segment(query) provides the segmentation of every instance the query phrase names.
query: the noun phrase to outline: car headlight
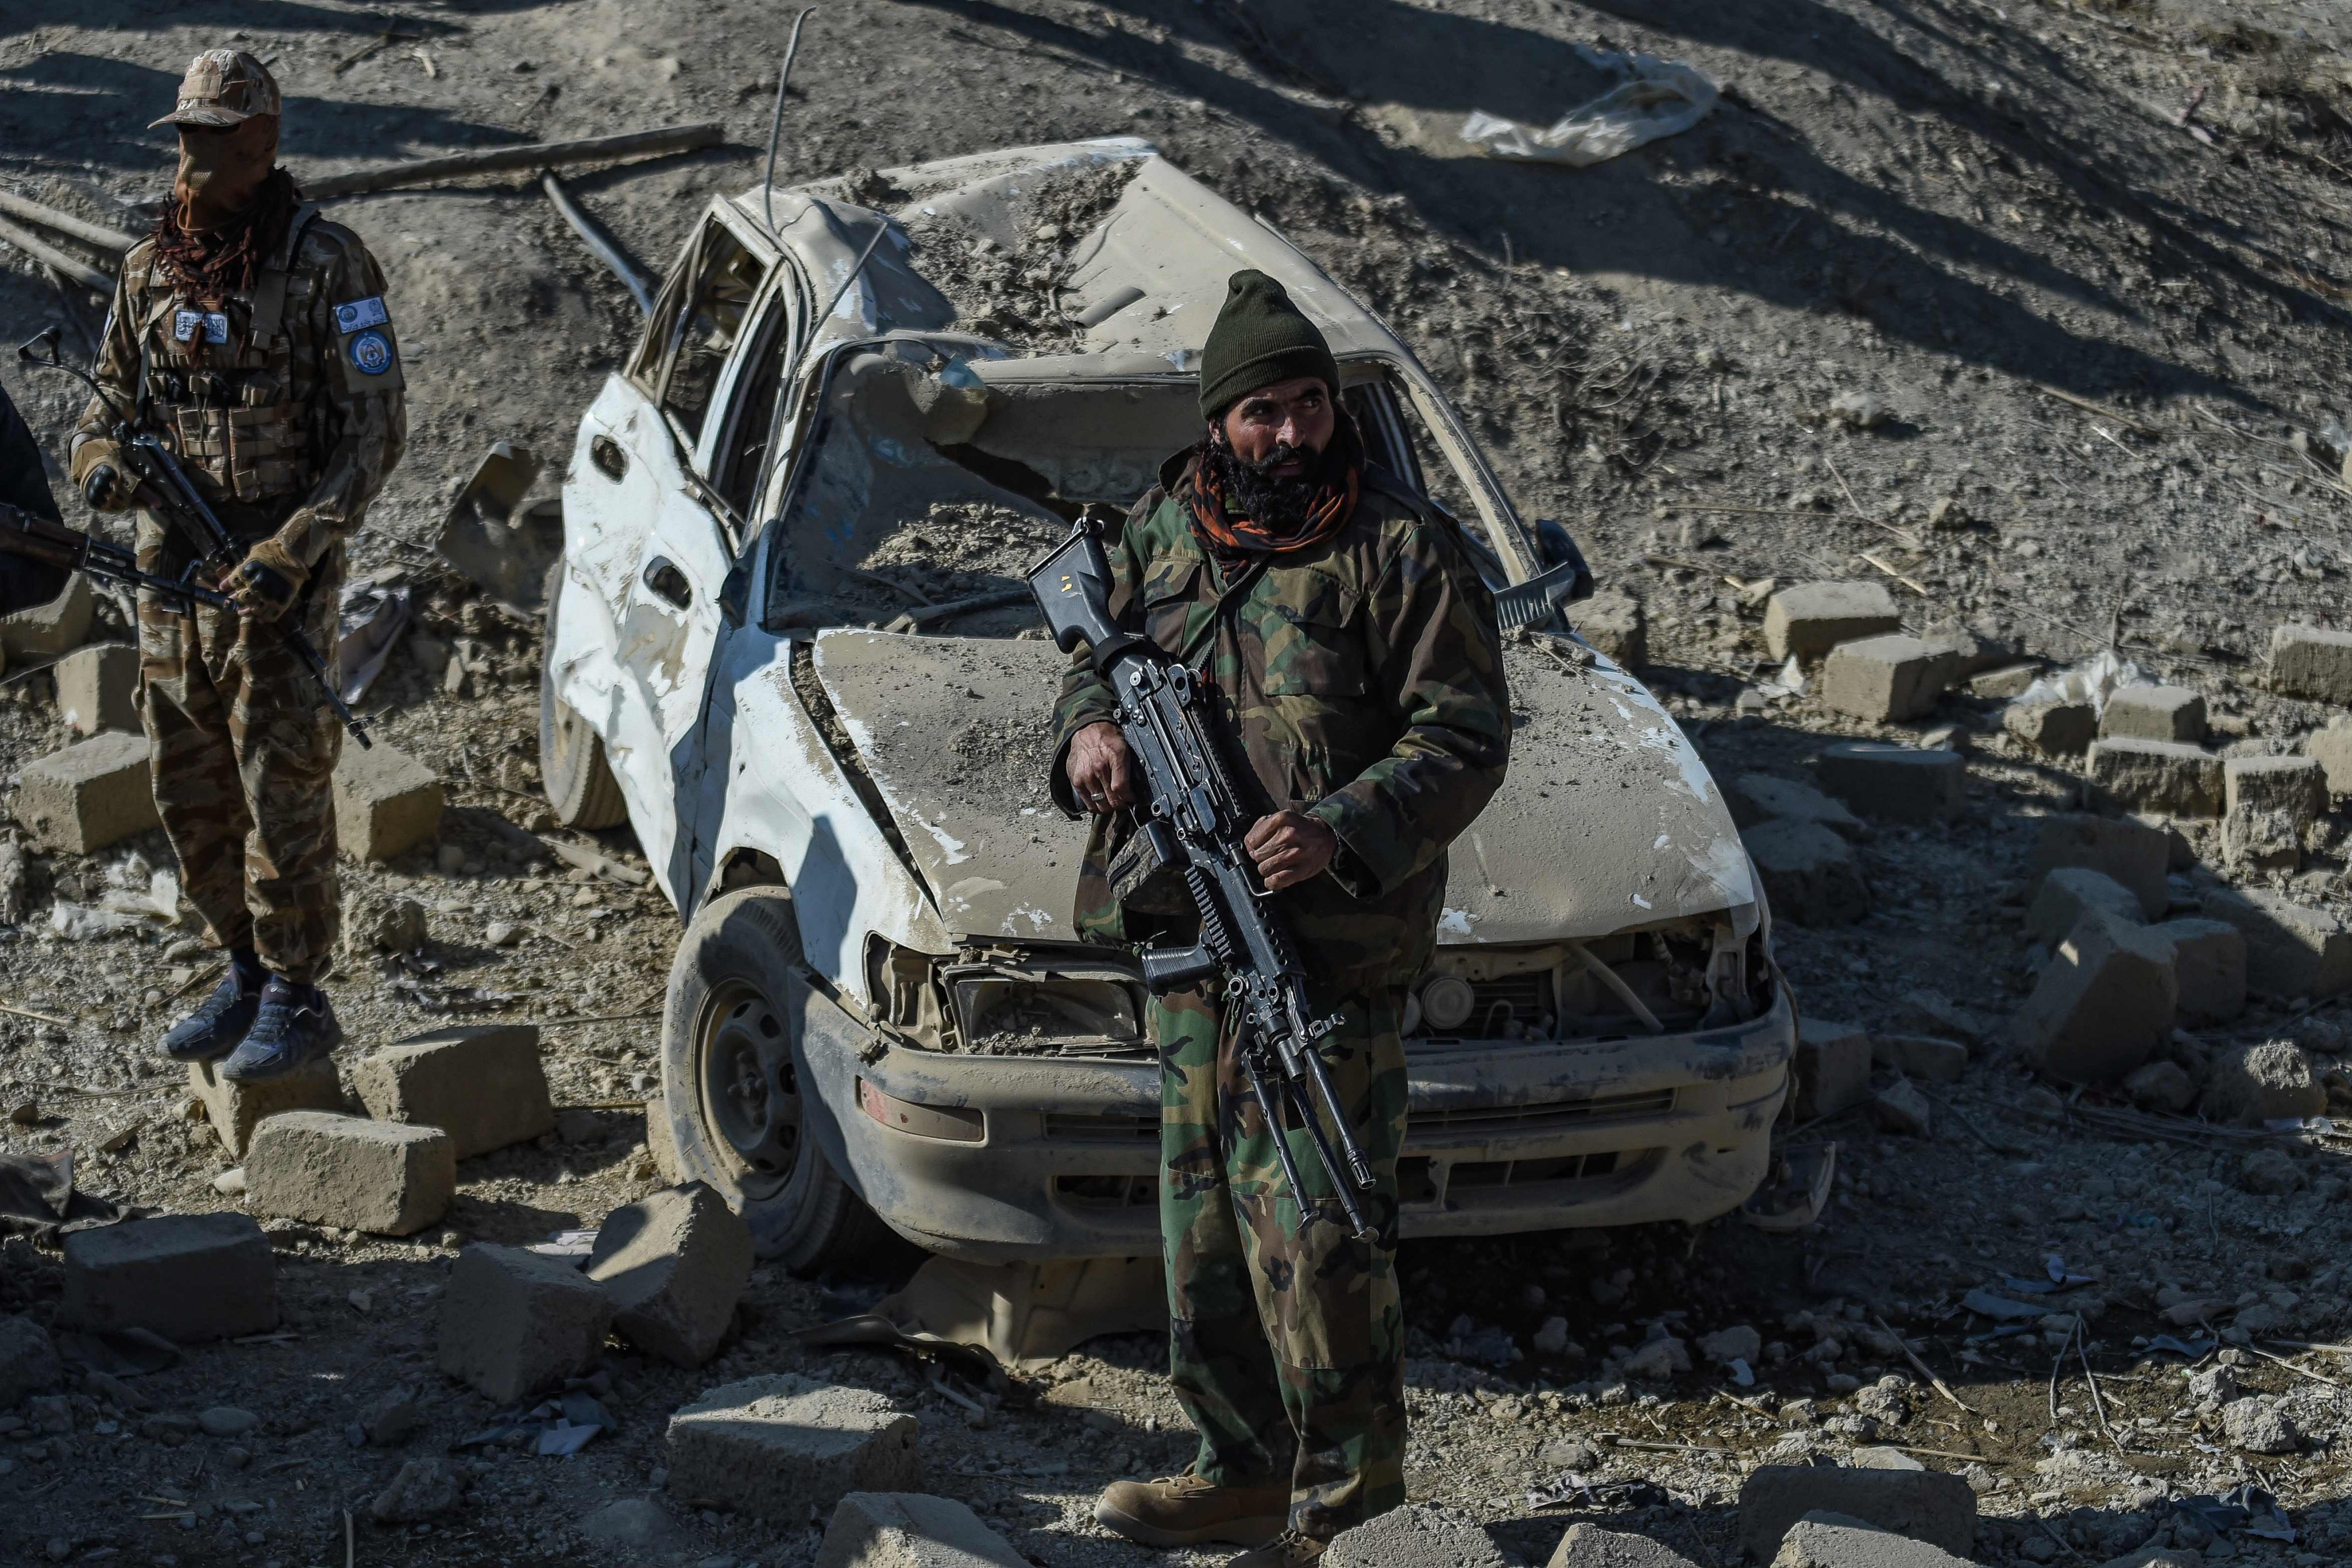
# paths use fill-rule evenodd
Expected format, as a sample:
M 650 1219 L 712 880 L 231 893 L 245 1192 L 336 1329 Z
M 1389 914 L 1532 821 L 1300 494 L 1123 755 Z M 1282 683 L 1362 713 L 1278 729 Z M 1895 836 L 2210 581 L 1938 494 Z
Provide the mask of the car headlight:
M 948 965 L 942 970 L 965 1049 L 998 1055 L 1134 1048 L 1144 1043 L 1145 994 L 1139 978 L 1125 970 L 1087 960 L 1061 961 L 1040 954 L 1021 954 Z

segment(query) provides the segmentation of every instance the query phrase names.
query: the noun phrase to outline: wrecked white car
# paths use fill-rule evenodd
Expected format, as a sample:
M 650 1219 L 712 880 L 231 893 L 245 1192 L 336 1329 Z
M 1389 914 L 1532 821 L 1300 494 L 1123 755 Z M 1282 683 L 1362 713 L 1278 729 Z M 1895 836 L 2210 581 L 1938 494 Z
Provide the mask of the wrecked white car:
M 1462 423 L 1405 346 L 1285 240 L 1132 139 L 1007 151 L 713 201 L 658 297 L 639 350 L 585 414 L 564 486 L 565 551 L 550 604 L 542 691 L 542 773 L 560 816 L 579 826 L 631 822 L 666 891 L 688 921 L 667 1001 L 663 1104 L 682 1166 L 736 1199 L 765 1252 L 804 1269 L 854 1258 L 887 1227 L 932 1252 L 982 1261 L 1155 1254 L 1159 1088 L 1139 974 L 1128 953 L 1077 942 L 1070 917 L 1084 831 L 1049 803 L 1050 711 L 1062 666 L 1020 579 L 1087 504 L 1126 507 L 1194 434 L 1196 354 L 1234 268 L 1268 271 L 1324 329 L 1342 366 L 1343 394 L 1378 461 L 1463 516 L 1497 587 L 1533 577 L 1564 534 L 1524 528 Z M 1454 849 L 1439 952 L 1407 1016 L 1412 1106 L 1402 1173 L 1407 1236 L 1487 1234 L 1719 1215 L 1756 1190 L 1789 1081 L 1792 1007 L 1770 964 L 1765 903 L 1718 790 L 1675 725 L 1638 683 L 1565 631 L 1532 631 L 1505 646 L 1518 724 L 1507 784 Z

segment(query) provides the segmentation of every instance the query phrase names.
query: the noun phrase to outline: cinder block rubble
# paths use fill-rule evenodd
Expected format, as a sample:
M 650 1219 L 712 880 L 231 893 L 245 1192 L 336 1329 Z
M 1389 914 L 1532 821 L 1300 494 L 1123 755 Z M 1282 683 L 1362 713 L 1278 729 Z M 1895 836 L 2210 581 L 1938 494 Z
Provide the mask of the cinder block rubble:
M 1581 1522 L 1570 1525 L 1546 1564 L 1546 1568 L 1696 1568 L 1690 1560 L 1662 1543 L 1634 1533 L 1607 1530 L 1593 1524 Z
M 2219 920 L 2192 917 L 2170 921 L 2149 929 L 2173 945 L 2179 1018 L 2193 1024 L 2224 1023 L 2238 1017 L 2244 1010 L 2247 998 L 2247 943 L 2243 933 L 2235 926 Z
M 108 731 L 26 766 L 12 810 L 37 846 L 52 851 L 77 855 L 92 853 L 159 825 L 150 773 L 149 745 L 143 735 Z
M 1892 1034 L 1872 1036 L 1873 1062 L 1892 1068 L 1909 1078 L 1934 1083 L 1958 1083 L 1962 1079 L 1970 1056 L 1967 1046 L 1961 1042 L 1927 1036 Z
M 1823 787 L 1863 815 L 1877 820 L 1916 824 L 1951 817 L 1962 809 L 1966 763 L 1957 751 L 1927 750 L 1873 742 L 1852 742 L 1828 745 L 1819 756 L 1818 766 Z
M 1902 1471 L 1845 1468 L 1767 1465 L 1751 1471 L 1743 1483 L 1738 1500 L 1739 1543 L 1756 1563 L 1769 1562 L 1787 1532 L 1809 1512 L 1833 1511 L 1964 1556 L 1973 1548 L 1977 1520 L 1975 1495 L 1962 1476 L 1938 1471 Z
M 249 1205 L 257 1212 L 380 1234 L 407 1235 L 441 1218 L 454 1200 L 456 1185 L 455 1147 L 442 1130 L 314 1110 L 297 1110 L 271 1116 L 256 1128 L 245 1162 Z
M 412 1037 L 358 1058 L 351 1065 L 353 1086 L 371 1115 L 382 1121 L 438 1128 L 446 1132 L 459 1160 L 537 1138 L 554 1129 L 555 1114 L 540 1056 L 538 1029 L 530 1025 L 493 1025 L 451 1028 Z
M 138 731 L 142 724 L 136 699 L 141 660 L 136 647 L 121 642 L 85 646 L 61 658 L 52 668 L 60 718 L 78 734 L 88 736 L 105 731 Z
M 614 1210 L 603 1222 L 584 1271 L 614 1301 L 614 1329 L 641 1350 L 683 1367 L 699 1366 L 714 1354 L 730 1324 L 751 1268 L 753 1248 L 749 1226 L 709 1185 L 696 1182 Z
M 2064 814 L 2042 818 L 2029 869 L 2029 898 L 2035 895 L 2047 873 L 2060 867 L 2082 867 L 2101 871 L 2133 891 L 2139 900 L 2145 919 L 2160 919 L 2168 906 L 2169 840 L 2165 833 L 2130 819 L 2103 817 L 2087 814 Z
M 828 1512 L 851 1492 L 918 1491 L 924 1480 L 917 1417 L 895 1409 L 887 1397 L 868 1390 L 817 1384 L 793 1374 L 771 1374 L 715 1387 L 672 1415 L 667 1430 L 668 1489 L 676 1497 L 708 1500 L 771 1521 L 797 1525 L 814 1511 Z
M 2352 987 L 2352 931 L 2328 911 L 2298 904 L 2268 889 L 2216 888 L 2203 896 L 2202 913 L 2234 926 L 2246 939 L 2246 977 L 2251 991 L 2285 999 L 2326 997 Z
M 2031 662 L 2017 662 L 1996 667 L 1968 677 L 1967 683 L 1970 695 L 1982 700 L 2000 700 L 2013 699 L 2028 689 L 2040 672 L 2040 666 Z
M 834 1510 L 813 1568 L 1028 1568 L 1028 1561 L 961 1501 L 915 1492 L 851 1492 Z
M 425 763 L 383 742 L 368 748 L 344 747 L 334 772 L 332 790 L 339 847 L 362 860 L 387 860 L 436 836 L 445 802 L 442 783 Z
M 2112 739 L 2095 742 L 2090 747 L 2086 766 L 2091 780 L 2107 799 L 2120 805 L 2184 816 L 2218 816 L 2221 812 L 2224 790 L 2223 760 L 2194 745 L 2163 741 Z
M 2168 686 L 2120 687 L 2111 693 L 2100 720 L 2099 733 L 2102 738 L 2131 738 L 2191 743 L 2203 742 L 2207 732 L 2207 707 L 2203 694 L 2186 688 Z
M 1505 1568 L 1509 1562 L 1475 1519 L 1458 1510 L 1432 1503 L 1408 1504 L 1350 1528 L 1335 1537 L 1317 1568 Z
M 1645 610 L 1640 601 L 1618 591 L 1604 591 L 1570 609 L 1573 627 L 1599 652 L 1627 671 L 1637 671 L 1647 665 Z
M 2063 940 L 2084 912 L 2102 909 L 2133 924 L 2142 922 L 2142 910 L 2138 897 L 2105 873 L 2083 867 L 2061 867 L 2045 875 L 2027 911 L 2024 925 L 2028 936 L 2052 946 Z
M 467 1247 L 453 1266 L 444 1294 L 436 1363 L 442 1372 L 464 1381 L 498 1404 L 509 1405 L 570 1377 L 583 1374 L 596 1360 L 612 1320 L 612 1303 L 602 1289 L 566 1262 L 520 1248 L 483 1244 Z
M 2308 756 L 2232 757 L 2224 763 L 2225 805 L 2222 837 L 2225 859 L 2264 868 L 2293 870 L 2300 862 L 2305 833 L 2327 808 L 2328 789 L 2323 763 Z
M 293 1110 L 341 1111 L 345 1104 L 343 1089 L 333 1058 L 324 1057 L 282 1078 L 249 1083 L 236 1083 L 221 1077 L 217 1062 L 190 1064 L 188 1085 L 202 1105 L 207 1121 L 231 1158 L 243 1160 L 256 1128 L 268 1117 Z
M 243 1214 L 217 1213 L 133 1220 L 68 1235 L 64 1239 L 65 1284 L 58 1325 L 106 1329 L 143 1328 L 183 1344 L 271 1331 L 278 1322 L 273 1258 L 268 1238 L 253 1217 Z
M 1795 584 L 1773 594 L 1766 610 L 1765 631 L 1768 648 L 1776 663 L 1793 656 L 1808 666 L 1841 644 L 1899 630 L 1900 619 L 1889 590 L 1878 583 L 1833 581 Z
M 2113 916 L 2095 910 L 2085 913 L 2057 948 L 2030 996 L 2011 1018 L 2012 1037 L 2023 1058 L 2040 1071 L 2066 1082 L 2095 1082 L 2121 1077 L 2142 1064 L 2170 1034 L 2178 1001 L 2171 942 Z
M 1801 1519 L 1781 1541 L 1769 1568 L 1970 1568 L 1970 1559 L 1932 1543 L 1882 1531 L 1863 1520 L 1832 1510 L 1816 1510 Z
M 1868 1033 L 1857 1026 L 1807 1016 L 1801 1018 L 1795 1061 L 1796 1079 L 1794 1115 L 1800 1122 L 1830 1115 L 1867 1100 L 1871 1092 L 1872 1039 Z
M 2324 1114 L 2328 1098 L 2305 1052 L 2291 1041 L 2276 1040 L 2231 1047 L 2216 1055 L 2198 1107 L 2204 1116 L 2216 1122 L 2254 1127 L 2273 1120 L 2301 1119 Z
M 0 618 L 0 654 L 7 664 L 24 664 L 60 656 L 81 644 L 88 636 L 94 619 L 95 599 L 87 579 L 77 572 L 57 599 Z
M 2048 700 L 2042 701 L 2012 701 L 2002 710 L 2003 728 L 2035 752 L 2047 756 L 2071 756 L 2083 752 L 2096 738 L 2098 718 L 2096 710 L 2089 703 Z
M 1726 793 L 1737 824 L 1744 827 L 1774 818 L 1815 823 L 1849 837 L 1864 832 L 1864 824 L 1847 806 L 1809 784 L 1762 773 L 1739 775 Z
M 1920 639 L 1895 632 L 1840 643 L 1827 654 L 1819 680 L 1819 693 L 1829 709 L 1871 723 L 1900 722 L 1920 717 L 1932 710 L 1950 680 L 1952 658 Z
M 2325 728 L 2305 736 L 2301 745 L 2304 754 L 2322 763 L 2326 786 L 2332 797 L 2352 796 L 2352 716 L 2338 716 Z
M 1746 830 L 1741 837 L 1777 915 L 1801 925 L 1827 926 L 1850 923 L 1868 915 L 1870 893 L 1852 848 L 1835 833 L 1815 823 L 1772 820 Z
M 2352 633 L 2290 623 L 2274 628 L 2270 647 L 2270 689 L 2279 695 L 2352 706 Z

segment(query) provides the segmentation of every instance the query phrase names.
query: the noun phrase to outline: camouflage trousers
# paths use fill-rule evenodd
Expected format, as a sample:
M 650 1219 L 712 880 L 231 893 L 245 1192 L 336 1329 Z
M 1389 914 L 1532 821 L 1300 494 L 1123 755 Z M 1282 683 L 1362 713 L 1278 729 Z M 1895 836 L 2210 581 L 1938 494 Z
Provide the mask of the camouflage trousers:
M 1168 1273 L 1172 1390 L 1201 1436 L 1195 1471 L 1218 1485 L 1276 1485 L 1288 1472 L 1292 1527 L 1321 1539 L 1403 1503 L 1402 1319 L 1394 1269 L 1397 1158 L 1405 1126 L 1406 1080 L 1395 993 L 1375 985 L 1347 1000 L 1342 1025 L 1318 1047 L 1379 1187 L 1360 1200 L 1381 1239 L 1370 1245 L 1354 1240 L 1303 1124 L 1284 1131 L 1315 1216 L 1301 1235 L 1299 1196 L 1289 1189 L 1219 1004 L 1194 993 L 1174 993 L 1153 1005 L 1152 1025 L 1163 1068 L 1161 1227 Z
M 283 642 L 284 626 L 250 624 L 229 610 L 180 606 L 142 592 L 139 607 L 142 710 L 157 811 L 178 859 L 184 892 L 224 950 L 252 946 L 267 968 L 299 983 L 313 982 L 333 949 L 341 918 L 331 784 L 343 731 L 320 700 L 313 679 Z M 343 559 L 339 546 L 319 563 L 300 621 L 317 649 L 332 649 Z M 142 540 L 142 566 L 176 575 L 177 563 Z

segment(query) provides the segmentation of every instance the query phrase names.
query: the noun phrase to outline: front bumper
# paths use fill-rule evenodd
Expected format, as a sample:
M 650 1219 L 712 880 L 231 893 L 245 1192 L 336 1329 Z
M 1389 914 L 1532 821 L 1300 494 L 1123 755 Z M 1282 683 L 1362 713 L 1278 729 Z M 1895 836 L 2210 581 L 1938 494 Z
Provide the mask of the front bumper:
M 1795 1028 L 1785 995 L 1766 1015 L 1730 1028 L 1596 1042 L 1505 1041 L 1408 1045 L 1409 1111 L 1399 1174 L 1404 1237 L 1482 1236 L 1675 1220 L 1699 1224 L 1737 1207 L 1760 1184 L 1769 1159 L 1769 1130 L 1787 1093 Z M 890 1047 L 868 1063 L 877 1042 L 864 1026 L 820 994 L 809 996 L 802 1055 L 818 1092 L 803 1100 L 810 1128 L 849 1184 L 899 1233 L 932 1252 L 984 1262 L 1144 1254 L 1158 1251 L 1160 1075 L 1156 1062 L 1095 1058 L 961 1057 Z M 858 1110 L 858 1079 L 901 1100 L 980 1110 L 984 1133 L 974 1142 L 920 1136 L 886 1126 Z

